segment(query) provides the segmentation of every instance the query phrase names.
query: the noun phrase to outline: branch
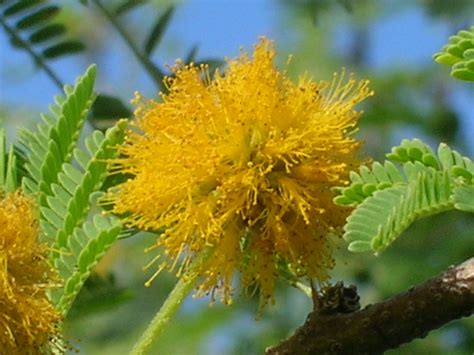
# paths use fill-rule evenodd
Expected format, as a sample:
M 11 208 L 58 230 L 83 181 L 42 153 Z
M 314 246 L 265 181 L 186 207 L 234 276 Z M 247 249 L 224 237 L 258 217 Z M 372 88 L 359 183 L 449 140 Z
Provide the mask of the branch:
M 394 297 L 374 305 L 368 305 L 364 309 L 347 314 L 341 314 L 323 315 L 317 312 L 310 313 L 304 325 L 299 328 L 291 337 L 274 347 L 266 349 L 266 354 L 278 355 L 307 354 L 380 354 L 389 349 L 396 348 L 402 344 L 427 335 L 429 331 L 436 329 L 453 320 L 474 314 L 474 257 L 456 267 L 452 267 L 442 274 L 422 284 Z
M 158 89 L 163 89 L 163 85 L 162 82 L 164 77 L 164 73 L 156 66 L 153 63 L 135 44 L 134 42 L 119 22 L 116 17 L 98 0 L 91 1 L 97 6 L 104 16 L 112 25 L 117 31 L 120 35 L 136 58 L 142 65 L 149 75 L 154 82 Z
M 11 37 L 13 41 L 17 43 L 29 53 L 34 60 L 37 65 L 42 68 L 45 72 L 59 89 L 62 90 L 64 85 L 57 75 L 53 71 L 48 65 L 45 61 L 40 54 L 36 53 L 34 49 L 30 45 L 27 41 L 23 40 L 15 31 L 14 29 L 9 26 L 4 18 L 0 16 L 0 23 L 4 29 Z

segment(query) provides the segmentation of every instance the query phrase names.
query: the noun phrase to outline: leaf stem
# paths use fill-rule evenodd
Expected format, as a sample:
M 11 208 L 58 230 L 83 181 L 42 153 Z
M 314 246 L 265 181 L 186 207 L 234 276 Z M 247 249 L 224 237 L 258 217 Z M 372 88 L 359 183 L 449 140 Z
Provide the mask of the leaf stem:
M 147 354 L 154 342 L 164 329 L 170 320 L 175 314 L 184 300 L 191 291 L 192 290 L 199 275 L 196 269 L 212 254 L 211 250 L 207 250 L 197 257 L 189 267 L 188 272 L 183 276 L 179 280 L 147 328 L 140 338 L 134 346 L 129 355 L 143 355 Z
M 131 38 L 119 22 L 116 17 L 98 0 L 92 0 L 92 1 L 117 31 L 123 39 L 134 55 L 144 68 L 149 74 L 159 90 L 163 89 L 162 82 L 164 77 L 164 73 L 139 49 Z
M 310 287 L 299 281 L 295 281 L 293 284 L 293 286 L 297 288 L 304 293 L 307 297 L 311 299 L 312 297 L 312 290 Z
M 50 78 L 59 89 L 62 90 L 64 85 L 57 75 L 53 71 L 39 54 L 35 52 L 28 42 L 24 40 L 7 24 L 3 16 L 0 16 L 0 22 L 2 26 L 5 30 L 11 37 L 13 41 L 17 43 L 29 53 L 33 58 L 36 64 L 43 69 Z

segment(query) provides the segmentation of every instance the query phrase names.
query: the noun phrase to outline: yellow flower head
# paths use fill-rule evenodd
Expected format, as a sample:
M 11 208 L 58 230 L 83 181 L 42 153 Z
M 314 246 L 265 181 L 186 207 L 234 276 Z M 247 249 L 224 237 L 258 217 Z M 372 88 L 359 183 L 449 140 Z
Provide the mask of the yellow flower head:
M 37 241 L 38 231 L 36 216 L 32 207 L 32 201 L 18 192 L 6 195 L 2 200 L 0 196 L 0 354 L 39 354 L 42 350 L 46 352 L 54 337 L 58 334 L 57 324 L 61 318 L 47 297 L 46 292 L 53 278 L 53 274 L 46 260 L 46 249 Z
M 326 280 L 333 261 L 328 245 L 328 233 L 337 231 L 345 219 L 348 211 L 333 204 L 330 187 L 345 184 L 350 168 L 358 165 L 356 153 L 361 143 L 352 138 L 359 113 L 354 110 L 354 105 L 372 94 L 366 81 L 355 81 L 351 75 L 345 83 L 344 74 L 335 76 L 332 82 L 317 83 L 304 76 L 294 83 L 274 66 L 275 48 L 271 41 L 264 38 L 256 46 L 252 59 L 245 51 L 237 59 L 229 60 L 225 74 L 217 73 L 212 81 L 206 67 L 179 64 L 173 69 L 174 77 L 164 80 L 169 92 L 161 95 L 161 102 L 147 101 L 137 95 L 136 130 L 129 132 L 125 144 L 119 149 L 124 156 L 116 161 L 116 170 L 133 177 L 109 193 L 109 201 L 114 204 L 113 212 L 124 215 L 127 225 L 150 230 L 167 229 L 156 241 L 156 246 L 163 249 L 165 255 L 158 270 L 178 268 L 178 275 L 185 271 L 194 257 L 208 249 L 212 249 L 212 256 L 202 263 L 200 270 L 202 280 L 197 293 L 219 293 L 224 302 L 231 301 L 233 273 L 237 270 L 241 272 L 243 285 L 249 291 L 260 290 L 261 306 L 271 299 L 280 265 L 285 264 L 296 276 L 306 276 L 321 281 Z

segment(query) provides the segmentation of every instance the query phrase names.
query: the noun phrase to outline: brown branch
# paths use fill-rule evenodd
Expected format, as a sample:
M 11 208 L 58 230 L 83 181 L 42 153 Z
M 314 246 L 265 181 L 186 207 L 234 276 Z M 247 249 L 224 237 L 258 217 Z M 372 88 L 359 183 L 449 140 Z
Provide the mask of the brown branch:
M 427 335 L 429 331 L 436 329 L 453 320 L 474 314 L 474 257 L 456 267 L 452 267 L 439 276 L 407 291 L 382 302 L 368 306 L 361 310 L 346 314 L 323 315 L 315 311 L 310 313 L 304 325 L 299 328 L 292 336 L 275 347 L 267 349 L 266 354 L 278 355 L 307 354 L 380 354 L 389 349 L 395 348 L 402 344 Z

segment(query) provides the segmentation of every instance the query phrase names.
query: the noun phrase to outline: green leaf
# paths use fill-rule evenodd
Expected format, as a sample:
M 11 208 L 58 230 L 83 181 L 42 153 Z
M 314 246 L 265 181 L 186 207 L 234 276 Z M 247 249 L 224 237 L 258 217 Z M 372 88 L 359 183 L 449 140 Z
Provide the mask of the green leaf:
M 5 130 L 4 128 L 0 128 L 0 186 L 4 186 L 5 184 L 7 160 L 6 143 L 6 135 Z
M 186 55 L 184 61 L 185 64 L 190 63 L 195 61 L 196 55 L 198 50 L 198 46 L 196 45 L 194 45 L 189 51 Z
M 377 162 L 374 162 L 371 167 L 361 166 L 358 173 L 351 171 L 350 176 L 351 184 L 347 187 L 342 188 L 339 190 L 334 190 L 339 196 L 335 196 L 334 203 L 341 205 L 356 205 L 362 202 L 368 197 L 373 195 L 378 190 L 383 190 L 401 183 L 405 185 L 406 179 L 395 165 L 389 161 L 385 161 L 383 165 Z
M 144 51 L 148 57 L 150 56 L 154 49 L 158 46 L 172 16 L 174 11 L 174 6 L 170 6 L 164 13 L 159 16 L 148 37 L 145 43 L 144 47 Z
M 459 186 L 454 188 L 454 193 L 453 195 L 454 199 L 454 203 L 455 208 L 462 211 L 474 213 L 474 186 L 469 186 Z
M 406 186 L 395 186 L 381 191 L 377 191 L 358 206 L 347 219 L 347 223 L 344 228 L 344 239 L 350 243 L 349 250 L 354 251 L 367 251 L 369 247 L 372 251 L 379 253 L 390 245 L 417 219 L 454 208 L 451 198 L 452 189 L 450 179 L 447 171 L 441 173 L 431 168 L 430 170 L 420 172 L 414 181 L 410 181 Z
M 99 215 L 95 215 L 93 221 L 86 221 L 82 227 L 78 227 L 70 237 L 66 247 L 62 249 L 60 257 L 55 260 L 55 265 L 64 281 L 64 288 L 55 290 L 52 294 L 53 301 L 61 312 L 66 315 L 72 304 L 91 272 L 93 268 L 103 256 L 120 234 L 121 228 L 120 223 L 117 218 Z
M 357 203 L 357 202 L 352 199 L 347 197 L 343 195 L 339 195 L 334 198 L 334 203 L 338 205 L 345 206 L 351 206 Z
M 25 0 L 21 1 L 18 1 L 4 10 L 3 15 L 6 17 L 12 16 L 17 14 L 25 10 L 27 10 L 34 6 L 44 3 L 44 0 Z
M 357 241 L 370 243 L 377 235 L 380 225 L 384 223 L 389 217 L 394 206 L 396 206 L 400 201 L 407 188 L 400 186 L 396 186 L 384 190 L 375 192 L 374 195 L 368 198 L 360 205 L 352 213 L 347 219 L 347 223 L 344 228 L 344 239 L 350 243 Z
M 371 243 L 367 241 L 361 241 L 358 240 L 351 242 L 348 247 L 348 250 L 355 253 L 359 253 L 371 251 Z
M 6 173 L 5 182 L 5 190 L 11 192 L 15 191 L 17 187 L 18 178 L 17 174 L 17 170 L 16 157 L 14 154 L 14 150 L 12 145 L 10 149 L 8 157 Z
M 112 119 L 116 120 L 120 118 L 126 118 L 131 117 L 132 113 L 131 109 L 124 104 L 121 100 L 115 97 L 101 94 L 102 95 L 98 95 L 92 107 L 92 112 L 94 120 L 99 119 Z
M 41 28 L 33 33 L 29 36 L 29 41 L 34 44 L 43 42 L 51 40 L 51 39 L 56 37 L 61 36 L 66 33 L 66 29 L 63 25 L 59 24 L 50 24 L 52 25 L 47 25 Z
M 451 172 L 453 176 L 457 177 L 461 177 L 465 179 L 466 181 L 471 182 L 473 179 L 473 175 L 469 170 L 464 167 L 456 166 L 454 166 L 451 168 Z
M 469 68 L 465 63 L 459 63 L 459 65 L 457 64 L 452 68 L 451 75 L 455 78 L 461 80 L 467 81 L 474 82 L 474 70 Z
M 43 57 L 50 59 L 60 57 L 58 56 L 70 55 L 84 50 L 85 47 L 84 44 L 78 41 L 64 41 L 59 43 L 45 49 L 42 52 Z
M 86 139 L 87 153 L 76 148 L 74 155 L 77 164 L 67 163 L 63 164 L 62 171 L 59 173 L 58 182 L 52 185 L 52 194 L 47 197 L 47 205 L 44 210 L 53 210 L 60 217 L 61 221 L 60 227 L 54 224 L 55 229 L 54 234 L 55 245 L 53 249 L 65 248 L 68 242 L 68 238 L 76 227 L 80 225 L 85 219 L 91 206 L 91 198 L 92 194 L 99 190 L 106 178 L 107 174 L 107 160 L 111 159 L 118 154 L 114 147 L 123 140 L 124 134 L 125 122 L 123 121 L 116 126 L 108 130 L 104 136 L 101 132 L 96 131 Z
M 437 156 L 430 147 L 418 139 L 411 140 L 403 140 L 400 145 L 392 148 L 391 152 L 385 156 L 390 160 L 385 160 L 383 165 L 375 161 L 371 167 L 361 166 L 358 173 L 354 171 L 350 172 L 351 185 L 334 190 L 338 196 L 335 197 L 334 202 L 341 205 L 357 205 L 376 191 L 385 189 L 395 185 L 405 185 L 412 180 L 416 180 L 419 173 L 434 169 L 438 171 L 448 171 L 449 175 L 454 178 L 461 176 L 469 180 L 474 174 L 474 164 L 468 157 L 463 157 L 457 152 L 453 150 L 443 143 L 439 144 Z M 402 163 L 402 172 L 392 161 L 398 163 Z
M 5 129 L 1 128 L 0 131 L 0 192 L 6 191 L 7 192 L 12 192 L 16 190 L 18 186 L 18 176 L 17 157 L 14 150 L 14 146 L 10 146 L 7 153 L 6 134 Z
M 452 76 L 458 79 L 474 82 L 474 25 L 468 30 L 461 30 L 456 35 L 449 37 L 449 43 L 442 48 L 441 52 L 437 53 L 433 56 L 434 60 L 439 63 L 452 66 L 451 75 Z
M 16 28 L 23 30 L 40 24 L 47 21 L 56 15 L 60 10 L 60 8 L 56 6 L 47 6 L 23 18 L 16 23 Z
M 456 208 L 465 211 L 472 212 L 474 197 L 472 187 L 474 183 L 474 162 L 443 143 L 439 145 L 436 155 L 428 145 L 417 139 L 403 141 L 399 146 L 393 147 L 384 164 L 374 162 L 371 167 L 361 166 L 359 172 L 351 171 L 349 175 L 351 182 L 349 186 L 332 188 L 337 196 L 333 199 L 336 204 L 354 206 L 355 208 L 347 220 L 344 237 L 349 243 L 349 250 L 359 252 L 371 250 L 377 253 L 388 247 L 409 225 L 419 218 Z M 402 166 L 401 171 L 390 159 Z
M 134 294 L 132 289 L 119 287 L 116 283 L 113 275 L 108 275 L 104 278 L 100 277 L 96 273 L 92 273 L 84 284 L 71 309 L 68 313 L 68 321 L 74 318 L 78 318 L 105 311 L 108 311 L 119 306 L 133 298 Z
M 44 6 L 45 1 L 24 0 L 20 1 L 9 1 L 14 4 L 4 10 L 4 14 L 11 17 L 18 18 L 14 27 L 4 20 L 2 24 L 9 36 L 10 43 L 15 47 L 24 50 L 33 60 L 36 65 L 46 71 L 48 75 L 56 85 L 62 86 L 60 79 L 57 76 L 46 64 L 47 60 L 63 55 L 76 53 L 83 49 L 83 44 L 63 37 L 67 29 L 62 25 L 52 23 L 56 15 L 61 9 L 57 6 Z M 41 45 L 46 42 L 51 42 L 46 50 Z
M 404 139 L 399 146 L 393 147 L 391 152 L 385 156 L 390 160 L 397 162 L 409 162 L 407 161 L 416 162 L 421 162 L 425 165 L 430 166 L 437 167 L 437 159 L 435 154 L 431 148 L 426 144 L 420 140 L 416 138 L 412 140 Z
M 66 97 L 56 97 L 56 103 L 50 107 L 51 114 L 42 116 L 44 122 L 39 124 L 35 133 L 23 131 L 21 137 L 22 144 L 29 150 L 29 158 L 25 166 L 30 176 L 23 180 L 25 189 L 29 192 L 38 194 L 40 206 L 46 206 L 46 196 L 52 195 L 51 186 L 56 183 L 63 163 L 69 162 L 72 156 L 72 151 L 76 143 L 88 112 L 93 100 L 93 86 L 96 74 L 96 66 L 91 66 L 82 77 L 78 78 L 75 88 L 65 87 Z
M 130 11 L 136 7 L 143 4 L 147 2 L 147 0 L 127 0 L 123 2 L 123 3 L 116 7 L 114 11 L 116 16 L 120 16 Z
M 452 189 L 451 183 L 447 172 L 440 173 L 433 170 L 427 172 L 422 172 L 417 176 L 417 180 L 409 183 L 398 205 L 394 206 L 389 217 L 386 222 L 380 225 L 377 235 L 373 238 L 371 246 L 373 251 L 379 253 L 388 247 L 392 243 L 416 220 L 431 215 L 453 209 L 453 203 L 451 199 Z
M 9 40 L 11 45 L 16 48 L 18 48 L 23 49 L 27 47 L 27 44 L 22 40 L 18 37 L 10 36 Z

